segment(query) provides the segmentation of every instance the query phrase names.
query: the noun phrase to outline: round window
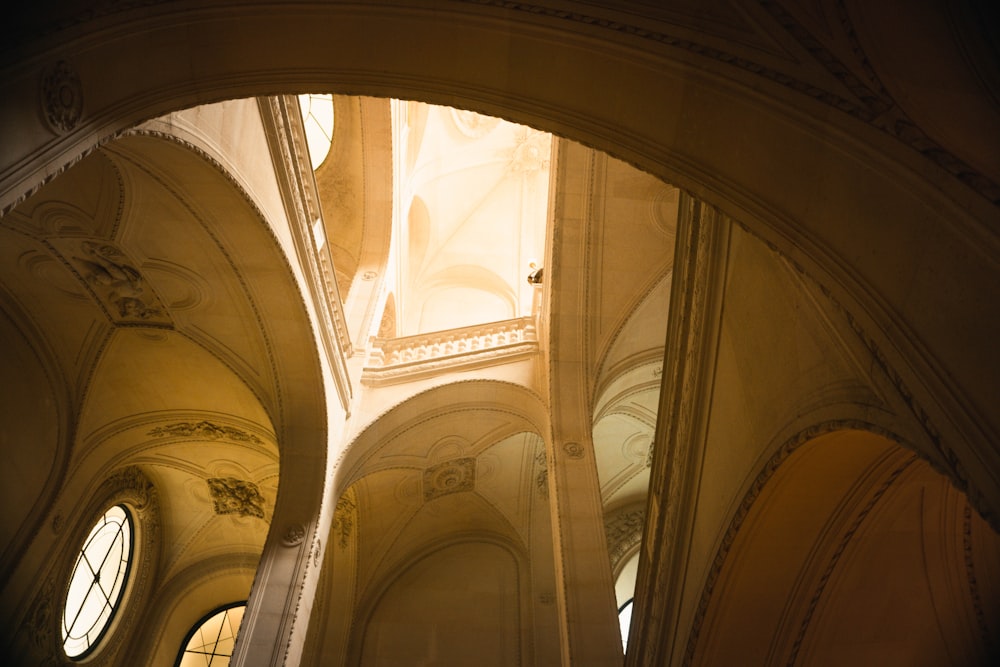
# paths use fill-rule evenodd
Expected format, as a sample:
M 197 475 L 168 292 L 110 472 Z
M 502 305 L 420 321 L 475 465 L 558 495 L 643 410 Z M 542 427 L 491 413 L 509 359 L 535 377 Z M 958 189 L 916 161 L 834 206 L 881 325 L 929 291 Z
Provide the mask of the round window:
M 133 544 L 131 518 L 124 506 L 117 505 L 106 511 L 89 533 L 77 559 L 71 575 L 66 597 L 62 622 L 63 649 L 68 658 L 81 658 L 93 650 L 108 628 L 121 600 L 129 570 Z

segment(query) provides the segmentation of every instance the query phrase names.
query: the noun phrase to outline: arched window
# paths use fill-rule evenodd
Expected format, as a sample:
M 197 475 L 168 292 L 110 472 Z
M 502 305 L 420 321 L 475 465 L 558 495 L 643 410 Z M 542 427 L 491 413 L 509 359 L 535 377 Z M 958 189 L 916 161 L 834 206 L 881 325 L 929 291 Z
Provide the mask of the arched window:
M 623 650 L 627 648 L 628 637 L 633 609 L 633 599 L 631 598 L 621 606 L 618 612 L 620 627 L 621 639 L 622 637 Z
M 303 94 L 299 96 L 299 102 L 302 115 L 308 148 L 310 155 L 312 170 L 317 169 L 327 157 L 332 143 L 334 120 L 333 99 L 332 95 Z
M 229 663 L 246 606 L 245 601 L 231 604 L 215 609 L 196 623 L 183 642 L 184 647 L 178 656 L 176 667 L 227 667 Z
M 71 574 L 65 601 L 62 623 L 63 650 L 70 659 L 82 658 L 93 650 L 109 627 L 121 600 L 129 572 L 133 546 L 132 523 L 130 515 L 124 506 L 116 505 L 106 511 L 89 533 L 81 549 Z

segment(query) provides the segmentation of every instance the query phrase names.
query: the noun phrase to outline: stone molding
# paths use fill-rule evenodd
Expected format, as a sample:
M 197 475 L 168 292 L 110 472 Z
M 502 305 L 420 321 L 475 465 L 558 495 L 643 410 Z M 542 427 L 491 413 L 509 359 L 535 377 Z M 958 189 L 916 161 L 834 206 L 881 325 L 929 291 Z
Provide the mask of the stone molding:
M 362 378 L 363 383 L 376 386 L 393 382 L 407 381 L 447 370 L 455 370 L 508 361 L 513 357 L 535 353 L 538 347 L 536 326 L 532 317 L 523 317 L 503 321 L 424 334 L 390 339 L 375 339 Z
M 641 569 L 636 589 L 633 633 L 638 632 L 649 639 L 644 653 L 629 660 L 630 665 L 652 666 L 670 663 L 669 647 L 684 633 L 679 627 L 682 618 L 680 597 L 672 592 L 679 590 L 685 575 L 686 550 L 693 521 L 703 443 L 706 433 L 706 400 L 712 390 L 711 360 L 715 358 L 731 221 L 717 210 L 682 192 L 680 199 L 674 277 L 664 361 L 659 414 L 674 416 L 668 422 L 660 420 L 654 440 L 647 523 L 643 541 L 648 567 Z
M 310 162 L 304 128 L 296 96 L 258 97 L 258 104 L 277 180 L 302 271 L 308 280 L 311 302 L 321 322 L 317 329 L 336 378 L 335 385 L 343 408 L 350 414 L 352 391 L 346 360 L 353 352 L 332 257 L 328 244 L 318 245 L 313 230 L 315 224 L 324 225 L 318 189 Z
M 470 4 L 491 6 L 505 11 L 522 13 L 613 32 L 635 40 L 651 42 L 682 51 L 690 56 L 714 62 L 718 66 L 738 69 L 808 97 L 869 125 L 915 151 L 973 189 L 995 205 L 1000 205 L 1000 185 L 933 140 L 895 101 L 878 78 L 860 44 L 843 0 L 836 1 L 837 17 L 851 41 L 851 50 L 859 57 L 856 65 L 863 70 L 869 82 L 862 81 L 840 58 L 799 22 L 785 7 L 787 3 L 774 0 L 761 0 L 760 5 L 774 20 L 778 28 L 782 29 L 814 58 L 816 63 L 839 81 L 850 94 L 844 95 L 765 64 L 763 59 L 757 60 L 712 46 L 705 40 L 685 38 L 675 24 L 671 32 L 653 30 L 627 21 L 623 12 L 614 18 L 535 3 L 506 0 L 460 0 Z

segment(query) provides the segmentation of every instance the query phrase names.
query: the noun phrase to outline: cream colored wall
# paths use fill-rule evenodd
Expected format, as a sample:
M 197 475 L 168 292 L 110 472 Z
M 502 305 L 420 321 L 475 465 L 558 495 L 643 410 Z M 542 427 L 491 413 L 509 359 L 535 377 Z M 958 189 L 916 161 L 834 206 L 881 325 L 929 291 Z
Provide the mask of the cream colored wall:
M 10 225 L 12 204 L 108 137 L 135 122 L 204 101 L 313 86 L 450 103 L 496 113 L 606 149 L 714 204 L 792 262 L 827 320 L 825 331 L 757 329 L 773 357 L 812 371 L 834 337 L 835 359 L 857 355 L 856 366 L 887 403 L 890 423 L 963 488 L 979 510 L 996 513 L 1000 497 L 995 396 L 997 320 L 993 306 L 996 277 L 996 113 L 982 57 L 968 56 L 982 46 L 962 15 L 934 3 L 904 11 L 818 3 L 808 10 L 799 5 L 739 3 L 729 15 L 692 17 L 672 5 L 648 17 L 649 8 L 599 6 L 566 15 L 543 1 L 535 9 L 416 3 L 407 9 L 341 5 L 239 6 L 222 1 L 209 7 L 193 2 L 115 10 L 97 17 L 77 16 L 73 7 L 27 6 L 13 21 L 3 66 L 5 85 L 0 124 L 9 129 L 0 154 L 0 201 Z M 757 369 L 751 348 L 721 359 L 724 378 L 763 375 L 762 387 L 789 380 L 772 404 L 747 392 L 738 398 L 686 383 L 684 359 L 700 364 L 695 375 L 714 372 L 715 344 L 701 357 L 678 337 L 666 353 L 666 412 L 657 447 L 674 446 L 668 431 L 695 423 L 698 447 L 724 464 L 708 471 L 702 504 L 689 478 L 657 465 L 646 553 L 661 556 L 659 538 L 680 526 L 692 529 L 701 556 L 708 557 L 740 495 L 777 445 L 810 426 L 791 406 L 810 389 L 776 369 Z M 311 605 L 289 593 L 317 576 L 306 564 L 313 546 L 270 544 L 277 580 L 246 643 L 260 661 L 294 660 L 303 639 L 292 632 L 296 607 L 306 616 Z M 295 394 L 278 440 L 322 471 L 320 450 L 330 443 L 318 404 L 336 405 L 320 370 L 287 356 L 280 359 L 284 390 Z M 685 632 L 663 627 L 663 619 L 692 619 L 697 595 L 686 595 L 681 612 L 671 607 L 672 564 L 654 559 L 645 626 L 637 629 L 645 644 L 679 656 Z M 274 320 L 290 326 L 276 331 L 276 349 L 315 350 L 293 290 L 262 290 Z M 332 514 L 332 498 L 321 504 L 319 473 L 297 478 L 287 527 L 314 527 L 318 510 Z M 739 415 L 739 400 L 749 401 L 759 440 L 727 442 L 728 431 L 699 411 L 716 401 Z M 712 335 L 734 311 L 720 304 L 727 290 L 712 288 L 710 302 Z M 44 95 L 58 60 L 67 61 L 66 95 Z M 706 286 L 674 276 L 675 304 Z M 845 412 L 884 417 L 857 394 Z M 723 455 L 732 446 L 748 466 L 738 471 Z M 689 582 L 696 590 L 705 580 L 695 561 Z M 920 54 L 912 55 L 911 35 L 920 35 Z M 843 369 L 819 368 L 824 382 Z M 682 515 L 674 501 L 679 489 L 685 498 Z M 794 423 L 780 424 L 782 410 L 790 411 Z

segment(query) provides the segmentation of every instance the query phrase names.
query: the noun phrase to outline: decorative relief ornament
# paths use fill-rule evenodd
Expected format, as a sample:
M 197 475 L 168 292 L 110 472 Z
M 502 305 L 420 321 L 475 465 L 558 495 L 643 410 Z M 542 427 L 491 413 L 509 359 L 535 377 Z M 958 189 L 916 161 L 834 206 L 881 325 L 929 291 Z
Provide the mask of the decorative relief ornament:
M 214 504 L 214 510 L 217 515 L 237 514 L 244 517 L 249 516 L 264 518 L 264 510 L 265 500 L 256 484 L 231 477 L 225 478 L 211 478 L 206 481 Z
M 230 426 L 216 424 L 206 420 L 198 422 L 179 422 L 154 428 L 147 433 L 153 437 L 176 437 L 199 438 L 215 441 L 221 439 L 225 439 L 236 442 L 246 442 L 258 445 L 264 444 L 262 440 L 249 432 Z
M 513 150 L 509 167 L 512 172 L 530 175 L 549 168 L 551 149 L 551 135 L 541 132 L 525 128 L 520 130 L 516 138 L 517 144 Z
M 125 324 L 143 323 L 171 326 L 171 320 L 161 302 L 140 272 L 121 249 L 105 241 L 94 239 L 59 239 L 52 241 L 62 255 L 73 267 L 96 298 L 102 305 L 113 321 Z
M 424 470 L 423 480 L 424 500 L 429 501 L 438 497 L 454 493 L 473 490 L 475 485 L 476 467 L 476 459 L 469 457 L 448 461 Z
M 46 119 L 52 128 L 61 133 L 69 132 L 75 128 L 82 117 L 83 99 L 82 85 L 78 76 L 65 61 L 58 61 L 45 75 L 42 82 L 42 102 Z
M 296 523 L 288 526 L 282 538 L 282 544 L 288 547 L 296 546 L 302 543 L 306 533 L 305 528 L 301 523 Z
M 339 546 L 346 549 L 354 524 L 356 504 L 346 493 L 337 503 L 335 510 L 333 521 L 333 531 L 337 538 Z
M 567 456 L 572 459 L 582 459 L 584 456 L 584 448 L 580 443 L 574 442 L 568 442 L 564 444 L 563 448 Z
M 536 474 L 535 483 L 540 496 L 543 498 L 548 498 L 548 470 L 546 453 L 543 449 L 535 456 L 535 462 L 539 469 Z
M 104 486 L 114 490 L 122 500 L 128 500 L 132 505 L 134 509 L 141 512 L 147 509 L 155 500 L 155 489 L 152 483 L 138 466 L 128 466 L 115 472 L 104 482 Z
M 605 519 L 605 528 L 610 559 L 613 569 L 617 568 L 622 558 L 640 543 L 645 525 L 645 508 L 640 506 L 625 509 Z

